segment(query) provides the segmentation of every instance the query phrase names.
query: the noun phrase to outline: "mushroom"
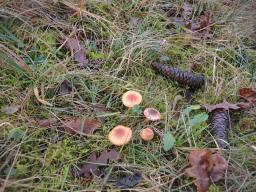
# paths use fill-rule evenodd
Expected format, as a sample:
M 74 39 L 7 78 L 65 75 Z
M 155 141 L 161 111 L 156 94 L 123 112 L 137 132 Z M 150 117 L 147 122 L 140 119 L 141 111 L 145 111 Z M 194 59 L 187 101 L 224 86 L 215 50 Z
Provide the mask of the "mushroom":
M 124 125 L 119 125 L 115 127 L 109 132 L 109 133 L 108 137 L 110 142 L 115 145 L 118 146 L 122 146 L 126 144 L 130 141 L 132 136 L 132 132 L 131 128 L 123 126 Z
M 153 139 L 154 135 L 154 133 L 152 129 L 150 128 L 145 128 L 143 129 L 142 129 L 140 133 L 140 137 L 145 141 L 149 141 Z
M 147 119 L 151 121 L 156 121 L 161 119 L 161 115 L 159 111 L 153 108 L 146 108 L 144 111 L 144 115 L 146 118 Z
M 127 92 L 123 94 L 122 99 L 122 103 L 127 107 L 131 108 L 135 106 L 135 105 L 139 105 L 142 101 L 142 97 L 140 93 L 135 91 L 127 91 Z

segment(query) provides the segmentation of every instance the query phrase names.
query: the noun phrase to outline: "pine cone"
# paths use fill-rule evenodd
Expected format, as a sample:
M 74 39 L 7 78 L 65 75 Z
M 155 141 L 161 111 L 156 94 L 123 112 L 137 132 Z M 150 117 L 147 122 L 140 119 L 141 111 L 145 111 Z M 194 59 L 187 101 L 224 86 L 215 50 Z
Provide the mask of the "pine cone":
M 203 76 L 201 75 L 197 75 L 191 72 L 187 72 L 187 71 L 184 72 L 176 68 L 166 65 L 154 62 L 152 63 L 152 67 L 163 75 L 167 77 L 172 80 L 174 80 L 181 84 L 189 86 L 192 89 L 197 89 L 201 87 L 205 84 L 205 80 Z
M 219 108 L 214 110 L 210 113 L 210 118 L 211 126 L 214 138 L 216 139 L 217 143 L 220 148 L 226 148 L 228 144 L 228 131 L 230 122 L 229 121 L 229 114 L 228 110 Z

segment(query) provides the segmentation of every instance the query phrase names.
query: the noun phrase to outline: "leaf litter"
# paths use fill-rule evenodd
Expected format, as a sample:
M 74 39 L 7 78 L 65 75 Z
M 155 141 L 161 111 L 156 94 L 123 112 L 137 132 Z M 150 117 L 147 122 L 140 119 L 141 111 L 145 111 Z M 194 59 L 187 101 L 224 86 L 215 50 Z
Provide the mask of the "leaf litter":
M 223 102 L 215 105 L 204 104 L 203 107 L 206 109 L 210 112 L 211 112 L 217 109 L 234 110 L 240 109 L 239 105 L 237 104 L 230 103 L 226 101 Z
M 77 39 L 79 38 L 61 38 L 61 42 L 64 43 L 66 48 L 69 49 L 72 54 L 74 61 L 76 61 L 79 65 L 80 67 L 84 67 L 88 65 L 88 60 L 86 54 L 86 49 L 82 46 L 81 45 L 79 40 Z
M 47 127 L 45 128 L 50 127 L 55 124 L 58 120 L 55 118 L 48 118 L 50 119 L 45 119 L 37 120 L 37 125 L 40 127 Z
M 1 112 L 6 113 L 4 114 L 10 115 L 15 113 L 20 109 L 20 105 L 12 105 L 10 106 L 6 106 L 1 108 Z
M 101 124 L 98 120 L 94 119 L 84 119 L 86 120 L 78 119 L 74 119 L 76 120 L 71 120 L 63 123 L 63 125 L 65 129 L 68 133 L 75 134 L 86 134 L 91 135 L 96 129 L 100 128 Z
M 256 88 L 243 88 L 239 90 L 239 96 L 246 100 L 253 105 L 256 105 Z
M 60 95 L 62 95 L 62 96 L 70 94 L 72 91 L 72 86 L 70 82 L 66 80 L 62 81 L 60 85 L 59 90 Z
M 142 175 L 141 173 L 137 172 L 136 172 L 131 175 L 125 177 L 116 182 L 116 186 L 122 189 L 131 188 L 135 186 L 140 183 Z
M 83 177 L 87 179 L 87 180 L 91 180 L 94 174 L 96 176 L 100 176 L 104 173 L 99 169 L 108 165 L 109 161 L 114 160 L 118 160 L 120 159 L 120 155 L 116 150 L 112 149 L 113 150 L 103 150 L 98 157 L 94 151 L 87 159 L 87 163 L 86 163 L 82 166 L 81 170 L 77 172 L 73 170 L 72 174 L 73 174 L 74 177 Z
M 171 21 L 192 31 L 196 33 L 195 34 L 201 38 L 212 38 L 212 34 L 210 33 L 211 15 L 210 13 L 206 11 L 201 15 L 199 19 L 195 20 L 196 19 L 192 19 L 193 13 L 193 5 L 187 2 L 183 2 L 181 10 L 182 10 L 180 15 L 171 17 L 170 18 Z
M 190 167 L 185 170 L 188 176 L 195 178 L 194 182 L 197 188 L 197 192 L 207 192 L 212 182 L 216 182 L 222 179 L 225 172 L 228 166 L 228 164 L 225 158 L 219 153 L 213 153 L 209 150 L 205 149 L 199 149 L 201 150 L 196 150 L 191 152 L 189 155 L 189 163 Z

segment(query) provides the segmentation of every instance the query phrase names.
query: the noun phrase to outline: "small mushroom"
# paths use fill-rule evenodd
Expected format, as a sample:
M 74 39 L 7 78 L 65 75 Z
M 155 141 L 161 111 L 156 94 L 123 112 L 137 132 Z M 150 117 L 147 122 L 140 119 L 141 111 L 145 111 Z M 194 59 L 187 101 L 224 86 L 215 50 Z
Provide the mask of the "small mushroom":
M 161 115 L 159 111 L 153 108 L 146 108 L 144 111 L 144 115 L 146 118 L 147 119 L 151 121 L 156 121 L 161 119 Z
M 131 128 L 120 125 L 119 125 L 115 127 L 109 132 L 109 133 L 108 137 L 110 142 L 115 145 L 118 146 L 122 146 L 126 144 L 130 141 L 132 136 L 132 132 Z
M 145 128 L 143 129 L 142 129 L 140 133 L 140 137 L 145 141 L 149 141 L 153 139 L 154 135 L 154 133 L 152 129 L 150 128 Z
M 140 93 L 135 91 L 127 91 L 127 92 L 123 94 L 122 99 L 122 103 L 127 107 L 131 108 L 135 106 L 135 105 L 139 105 L 142 101 L 142 97 Z

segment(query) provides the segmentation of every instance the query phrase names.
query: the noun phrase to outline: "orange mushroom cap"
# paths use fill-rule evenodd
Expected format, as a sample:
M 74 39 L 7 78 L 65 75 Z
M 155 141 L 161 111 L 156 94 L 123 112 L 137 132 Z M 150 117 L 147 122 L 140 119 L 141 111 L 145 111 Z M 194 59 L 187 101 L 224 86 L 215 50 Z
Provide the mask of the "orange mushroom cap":
M 142 101 L 142 97 L 140 93 L 135 91 L 128 91 L 124 93 L 122 97 L 122 103 L 127 107 L 131 108 L 135 106 L 135 105 L 139 105 Z
M 156 121 L 161 119 L 161 115 L 159 111 L 153 108 L 146 108 L 144 111 L 144 115 L 147 119 L 152 121 Z
M 108 137 L 110 142 L 115 145 L 117 146 L 121 146 L 126 144 L 130 141 L 132 136 L 132 132 L 131 128 L 120 125 L 119 125 L 115 127 L 109 132 L 109 133 Z
M 154 136 L 154 132 L 153 131 L 151 128 L 145 128 L 141 130 L 140 135 L 140 136 L 143 140 L 148 141 L 152 140 Z

